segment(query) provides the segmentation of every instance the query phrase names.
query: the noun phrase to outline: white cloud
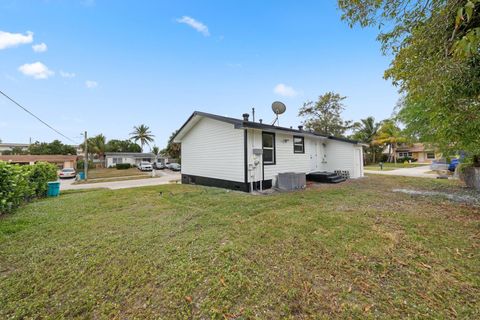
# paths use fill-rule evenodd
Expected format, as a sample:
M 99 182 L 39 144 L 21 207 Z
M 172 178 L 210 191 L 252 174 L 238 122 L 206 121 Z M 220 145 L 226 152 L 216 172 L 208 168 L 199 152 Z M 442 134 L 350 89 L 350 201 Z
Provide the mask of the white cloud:
M 209 36 L 210 34 L 207 26 L 201 22 L 198 21 L 188 16 L 183 16 L 182 18 L 175 20 L 179 23 L 187 24 L 189 26 L 193 28 L 197 31 L 201 33 L 205 36 Z
M 46 44 L 45 43 L 42 43 L 38 44 L 32 45 L 32 48 L 34 52 L 39 52 L 37 53 L 46 52 L 48 48 Z
M 16 33 L 12 33 L 1 31 L 0 32 L 0 50 L 5 49 L 11 47 L 15 47 L 22 44 L 27 44 L 33 42 L 33 32 L 27 31 L 26 34 Z
M 86 88 L 91 89 L 98 87 L 98 83 L 95 81 L 89 80 L 88 79 L 85 83 Z
M 25 64 L 19 67 L 18 70 L 22 73 L 27 76 L 30 76 L 36 79 L 46 79 L 54 75 L 53 71 L 49 70 L 47 66 L 40 62 L 37 62 L 29 64 Z
M 61 77 L 66 78 L 73 78 L 77 75 L 75 73 L 67 72 L 60 70 L 59 74 L 60 74 Z
M 289 86 L 282 83 L 275 85 L 273 92 L 277 94 L 282 96 L 289 97 L 293 97 L 297 95 L 298 93 L 294 88 Z

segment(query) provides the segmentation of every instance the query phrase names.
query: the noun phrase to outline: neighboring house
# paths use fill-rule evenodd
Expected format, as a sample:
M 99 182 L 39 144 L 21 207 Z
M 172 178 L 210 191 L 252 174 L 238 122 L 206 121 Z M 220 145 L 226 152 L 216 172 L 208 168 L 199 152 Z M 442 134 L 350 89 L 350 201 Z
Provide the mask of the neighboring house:
M 38 162 L 46 162 L 54 164 L 60 169 L 65 168 L 76 168 L 78 156 L 74 155 L 0 155 L 0 161 L 4 161 L 15 164 L 19 164 L 23 165 L 34 164 Z
M 105 155 L 105 165 L 107 168 L 116 166 L 116 164 L 121 163 L 128 163 L 132 165 L 138 165 L 142 161 L 146 161 L 151 163 L 155 161 L 155 155 L 152 153 L 143 153 L 121 152 L 106 152 Z
M 407 157 L 415 159 L 420 163 L 430 163 L 434 160 L 441 158 L 441 153 L 436 152 L 435 148 L 429 146 L 422 143 L 415 143 L 411 144 L 402 144 L 397 147 L 396 152 L 397 159 L 399 159 Z
M 21 143 L 0 143 L 0 154 L 1 154 L 5 151 L 12 151 L 15 147 L 15 149 L 19 149 L 23 151 L 27 151 L 29 146 L 29 144 Z
M 323 135 L 307 131 L 275 126 L 265 124 L 257 122 L 248 121 L 248 114 L 241 120 L 200 112 L 194 112 L 174 137 L 174 142 L 181 143 L 182 184 L 197 184 L 223 187 L 236 190 L 249 191 L 252 187 L 256 189 L 260 187 L 260 181 L 264 189 L 275 185 L 278 173 L 294 172 L 307 173 L 321 171 L 348 171 L 351 178 L 358 178 L 363 176 L 362 145 L 355 141 Z

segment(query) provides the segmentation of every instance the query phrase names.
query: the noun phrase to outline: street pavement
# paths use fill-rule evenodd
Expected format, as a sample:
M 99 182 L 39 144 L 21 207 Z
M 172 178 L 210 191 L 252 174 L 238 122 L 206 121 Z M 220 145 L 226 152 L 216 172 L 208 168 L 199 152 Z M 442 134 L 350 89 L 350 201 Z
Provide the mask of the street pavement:
M 101 188 L 114 189 L 120 189 L 137 187 L 152 186 L 157 185 L 168 184 L 181 179 L 181 175 L 179 172 L 175 172 L 168 170 L 156 170 L 156 177 L 152 178 L 147 178 L 132 180 L 115 181 L 94 183 L 77 184 L 73 184 L 74 179 L 61 179 L 60 190 L 68 190 L 91 189 Z
M 380 171 L 370 170 L 364 170 L 364 173 L 373 174 L 377 174 L 397 176 L 418 177 L 428 178 L 432 178 L 436 179 L 438 176 L 438 174 L 432 173 L 426 173 L 430 171 L 431 171 L 430 167 L 431 166 L 427 165 L 426 166 L 422 166 L 409 168 L 403 168 L 392 170 L 384 170 Z

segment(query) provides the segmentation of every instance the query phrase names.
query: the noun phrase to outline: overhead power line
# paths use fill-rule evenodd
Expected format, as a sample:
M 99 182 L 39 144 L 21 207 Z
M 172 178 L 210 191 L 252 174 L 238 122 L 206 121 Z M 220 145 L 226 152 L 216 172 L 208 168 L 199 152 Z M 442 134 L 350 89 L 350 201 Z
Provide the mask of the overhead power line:
M 26 108 L 24 107 L 2 91 L 0 89 L 0 93 L 4 96 L 9 100 L 19 107 L 45 125 L 52 130 L 63 137 L 67 139 L 75 144 L 79 144 L 77 142 L 65 135 L 58 130 L 53 127 L 41 119 Z

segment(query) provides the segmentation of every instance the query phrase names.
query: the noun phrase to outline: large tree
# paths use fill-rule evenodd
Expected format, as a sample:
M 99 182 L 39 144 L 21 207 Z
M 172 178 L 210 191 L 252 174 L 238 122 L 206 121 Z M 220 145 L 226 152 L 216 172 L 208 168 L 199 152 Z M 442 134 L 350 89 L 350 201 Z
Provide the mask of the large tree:
M 165 149 L 161 150 L 160 153 L 166 155 L 171 158 L 178 159 L 180 159 L 181 155 L 181 144 L 177 143 L 173 141 L 176 134 L 177 134 L 178 130 L 177 130 L 173 132 L 172 133 L 169 138 L 168 143 Z
M 351 137 L 352 139 L 357 140 L 369 145 L 369 146 L 365 148 L 365 153 L 366 159 L 370 162 L 375 163 L 376 159 L 376 154 L 381 152 L 381 148 L 373 142 L 376 137 L 381 126 L 381 122 L 376 122 L 374 117 L 370 116 L 357 122 L 353 124 L 353 133 Z
M 339 5 L 343 12 L 343 18 L 349 21 L 351 25 L 358 23 L 363 26 L 378 26 L 380 30 L 378 38 L 385 53 L 392 54 L 394 58 L 389 69 L 385 71 L 385 76 L 398 86 L 403 95 L 398 114 L 399 119 L 406 124 L 406 129 L 409 134 L 419 137 L 423 141 L 437 144 L 444 151 L 465 150 L 480 164 L 480 72 L 480 0 L 366 0 L 362 1 L 346 0 L 339 0 Z
M 106 148 L 106 137 L 102 134 L 98 134 L 98 135 L 88 138 L 87 143 L 88 149 L 88 153 L 96 155 L 100 160 L 104 160 L 105 156 Z
M 305 118 L 304 123 L 305 128 L 325 135 L 341 137 L 345 134 L 346 130 L 351 127 L 351 121 L 344 121 L 341 116 L 341 112 L 346 108 L 342 101 L 347 98 L 333 92 L 328 92 L 318 97 L 317 102 L 309 101 L 305 102 L 299 111 L 299 116 Z
M 407 141 L 407 139 L 402 131 L 394 120 L 389 119 L 382 122 L 381 126 L 372 141 L 372 144 L 380 146 L 383 148 L 388 148 L 389 154 L 388 162 L 397 162 L 396 151 L 399 144 Z
M 63 144 L 60 140 L 55 140 L 50 143 L 42 142 L 37 141 L 29 146 L 28 153 L 34 155 L 76 155 L 76 148 L 72 146 Z
M 154 141 L 154 136 L 151 132 L 149 127 L 143 124 L 142 124 L 138 126 L 134 126 L 134 130 L 131 134 L 130 132 L 131 138 L 131 139 L 138 143 L 139 140 L 142 150 L 143 150 L 144 145 L 149 145 L 149 143 Z
M 107 142 L 106 147 L 106 151 L 109 152 L 140 152 L 142 151 L 141 146 L 135 143 L 130 140 L 122 140 L 112 139 Z

